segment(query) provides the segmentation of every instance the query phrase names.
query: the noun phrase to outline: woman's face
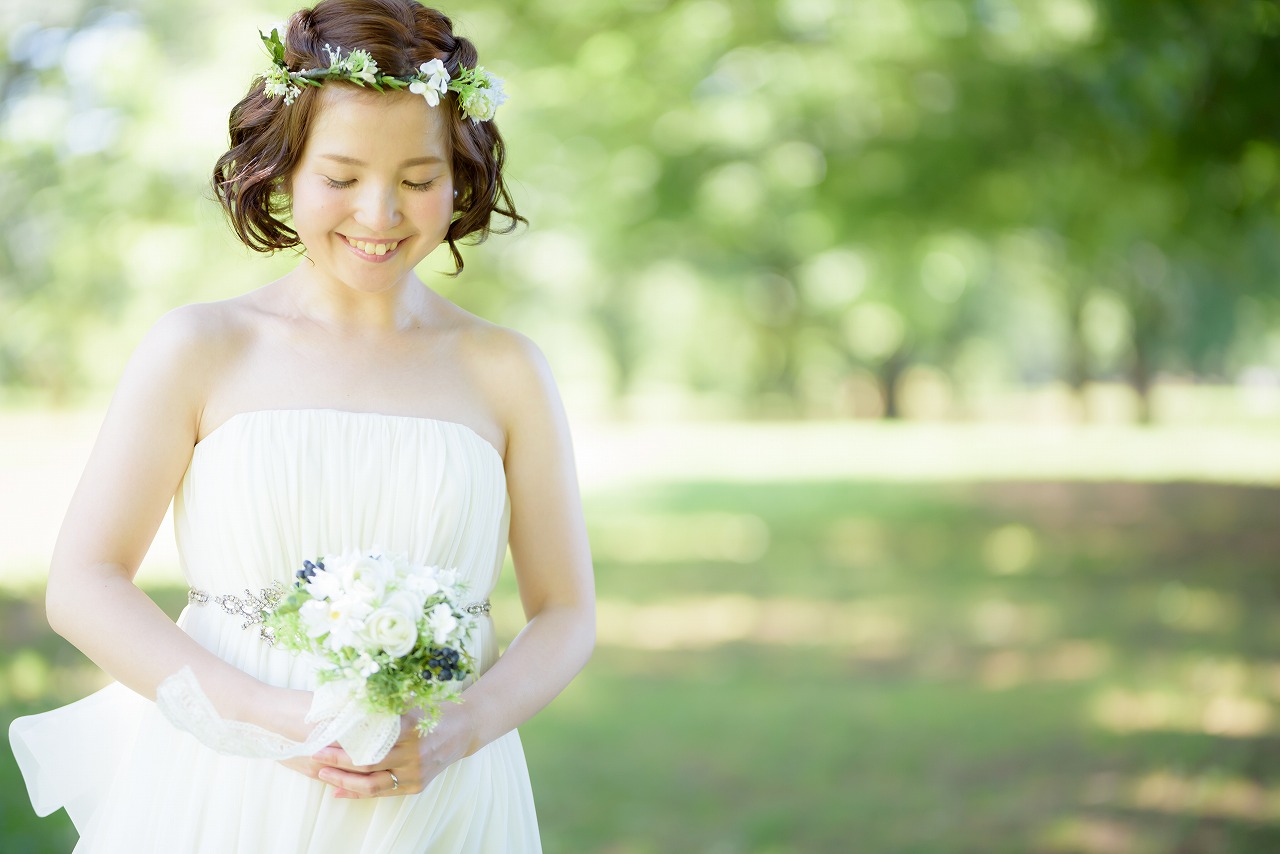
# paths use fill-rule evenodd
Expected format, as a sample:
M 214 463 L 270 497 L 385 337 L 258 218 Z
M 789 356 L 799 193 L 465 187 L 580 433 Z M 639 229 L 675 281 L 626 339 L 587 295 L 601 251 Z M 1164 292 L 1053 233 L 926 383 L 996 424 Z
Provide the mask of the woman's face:
M 454 197 L 447 126 L 441 112 L 446 106 L 430 107 L 421 96 L 398 92 L 368 92 L 341 85 L 326 85 L 319 90 L 317 108 L 301 158 L 290 179 L 293 225 L 317 272 L 358 291 L 377 292 L 393 287 L 443 241 L 452 217 Z

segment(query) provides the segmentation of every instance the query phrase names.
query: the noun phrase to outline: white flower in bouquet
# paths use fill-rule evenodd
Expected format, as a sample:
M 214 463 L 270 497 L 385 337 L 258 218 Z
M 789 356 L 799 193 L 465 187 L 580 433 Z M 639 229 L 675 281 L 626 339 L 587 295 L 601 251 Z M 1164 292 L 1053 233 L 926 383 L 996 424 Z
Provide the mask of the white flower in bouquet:
M 450 606 L 443 603 L 437 605 L 428 612 L 427 624 L 433 640 L 438 645 L 444 645 L 456 630 L 459 622 Z
M 394 658 L 402 658 L 412 650 L 417 640 L 417 626 L 415 620 L 398 609 L 385 607 L 375 610 L 364 622 L 363 638 L 369 646 L 383 649 Z
M 311 599 L 300 606 L 299 613 L 306 626 L 306 634 L 311 638 L 326 638 L 327 645 L 332 648 L 340 648 L 354 645 L 359 631 L 367 617 L 373 610 L 369 604 L 352 595 L 341 595 L 331 599 Z
M 370 714 L 399 716 L 417 708 L 422 714 L 418 730 L 428 733 L 437 719 L 442 702 L 460 700 L 460 682 L 474 673 L 474 663 L 464 647 L 476 620 L 464 607 L 456 570 L 412 564 L 405 555 L 386 556 L 375 551 L 326 556 L 317 562 L 305 561 L 296 585 L 265 618 L 280 647 L 309 655 L 317 664 L 317 680 L 331 692 L 335 686 L 364 703 Z
M 406 577 L 403 589 L 422 596 L 425 603 L 426 598 L 434 595 L 440 592 L 441 586 L 437 577 L 423 570 L 409 573 Z
M 381 667 L 368 652 L 359 655 L 355 663 L 355 667 L 363 678 L 367 678 L 380 671 Z

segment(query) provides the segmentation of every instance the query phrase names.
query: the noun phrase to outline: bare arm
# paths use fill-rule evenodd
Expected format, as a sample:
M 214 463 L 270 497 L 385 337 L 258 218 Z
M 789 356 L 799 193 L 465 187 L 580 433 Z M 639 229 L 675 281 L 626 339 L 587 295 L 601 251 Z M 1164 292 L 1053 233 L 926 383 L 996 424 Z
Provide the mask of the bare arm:
M 528 720 L 561 692 L 588 661 L 595 643 L 595 594 L 592 562 L 586 533 L 568 423 L 549 367 L 538 349 L 522 337 L 514 339 L 505 355 L 501 381 L 511 408 L 508 417 L 508 443 L 505 465 L 512 508 L 509 541 L 527 623 L 495 665 L 464 693 L 476 724 L 475 737 L 468 754 Z
M 214 359 L 207 344 L 213 320 L 207 307 L 191 306 L 168 313 L 146 336 L 128 363 L 60 530 L 51 563 L 46 601 L 50 625 L 119 682 L 152 699 L 159 683 L 185 665 L 190 667 L 222 717 L 253 722 L 299 738 L 310 695 L 272 688 L 216 657 L 186 634 L 132 581 L 189 463 L 196 440 L 200 409 Z

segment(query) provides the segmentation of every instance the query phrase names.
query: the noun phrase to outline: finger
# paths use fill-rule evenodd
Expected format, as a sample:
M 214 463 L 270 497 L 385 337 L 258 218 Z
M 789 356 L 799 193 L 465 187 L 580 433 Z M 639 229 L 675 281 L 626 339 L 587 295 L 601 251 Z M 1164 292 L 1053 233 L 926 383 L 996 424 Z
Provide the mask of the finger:
M 357 772 L 339 770 L 331 767 L 327 767 L 321 770 L 318 775 L 320 780 L 340 790 L 344 790 L 348 795 L 371 796 L 379 793 L 384 788 L 389 788 L 386 781 L 382 779 L 386 774 L 374 775 Z
M 293 757 L 283 760 L 279 760 L 278 764 L 295 772 L 311 778 L 316 779 L 319 771 L 323 766 L 306 757 Z
M 368 772 L 377 769 L 374 765 L 361 766 L 354 763 L 348 753 L 340 747 L 330 746 L 320 750 L 311 757 L 314 761 L 323 765 L 351 771 Z

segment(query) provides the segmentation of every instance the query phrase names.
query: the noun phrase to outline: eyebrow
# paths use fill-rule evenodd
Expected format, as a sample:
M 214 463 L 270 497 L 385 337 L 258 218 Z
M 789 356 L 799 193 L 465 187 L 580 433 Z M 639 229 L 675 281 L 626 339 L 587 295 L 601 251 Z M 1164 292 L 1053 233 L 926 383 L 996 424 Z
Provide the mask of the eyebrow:
M 434 155 L 428 155 L 407 159 L 400 164 L 401 168 L 417 165 L 432 163 L 445 163 L 444 159 Z M 343 155 L 330 153 L 320 155 L 320 157 L 345 164 L 357 166 L 365 166 L 367 164 L 361 160 Z

